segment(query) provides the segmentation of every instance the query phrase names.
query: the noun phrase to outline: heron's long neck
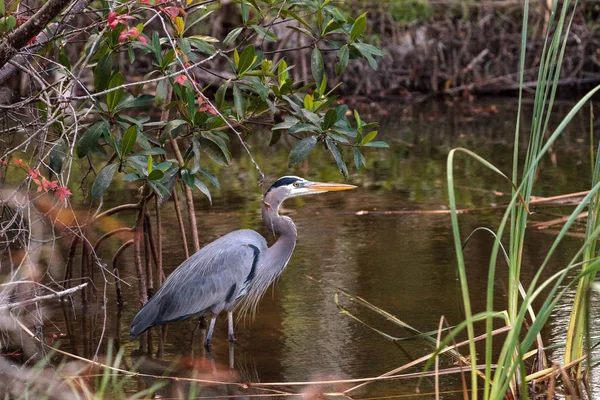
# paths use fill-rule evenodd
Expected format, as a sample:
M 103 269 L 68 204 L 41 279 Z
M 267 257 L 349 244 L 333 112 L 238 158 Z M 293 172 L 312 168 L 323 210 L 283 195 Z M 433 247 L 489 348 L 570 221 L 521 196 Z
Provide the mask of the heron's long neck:
M 264 265 L 264 268 L 269 270 L 278 275 L 290 259 L 296 243 L 297 235 L 296 227 L 292 220 L 288 217 L 281 217 L 278 213 L 280 203 L 276 202 L 270 202 L 268 198 L 263 202 L 262 209 L 262 215 L 265 226 L 274 234 L 278 237 L 275 243 L 267 250 L 268 254 L 266 258 L 268 265 Z

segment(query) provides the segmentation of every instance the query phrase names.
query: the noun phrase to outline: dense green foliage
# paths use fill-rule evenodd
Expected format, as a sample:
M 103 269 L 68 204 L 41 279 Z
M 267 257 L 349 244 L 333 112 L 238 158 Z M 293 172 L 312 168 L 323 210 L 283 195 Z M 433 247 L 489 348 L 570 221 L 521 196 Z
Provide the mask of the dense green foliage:
M 205 20 L 214 10 L 190 5 L 187 14 L 177 7 L 132 3 L 110 10 L 108 3 L 102 15 L 108 22 L 108 26 L 101 26 L 89 37 L 83 56 L 93 63 L 94 88 L 82 97 L 81 111 L 91 109 L 96 117 L 78 140 L 77 155 L 83 157 L 94 154 L 115 154 L 99 174 L 92 189 L 92 198 L 100 198 L 113 178 L 144 182 L 159 196 L 168 196 L 178 178 L 209 196 L 208 182 L 218 187 L 218 181 L 202 160 L 203 154 L 217 164 L 227 165 L 231 159 L 228 130 L 235 134 L 253 130 L 247 123 L 274 119 L 281 121 L 273 126 L 272 144 L 277 143 L 283 131 L 299 140 L 290 153 L 290 167 L 305 159 L 319 142 L 326 146 L 343 174 L 348 174 L 343 147 L 351 149 L 356 168 L 365 165 L 360 146 L 386 146 L 375 140 L 377 124 L 363 122 L 356 110 L 350 122 L 346 105 L 335 106 L 336 98 L 329 84 L 323 52 L 336 52 L 335 74 L 341 74 L 352 58 L 365 58 L 375 69 L 380 51 L 360 39 L 366 27 L 366 16 L 346 17 L 330 1 L 241 1 L 241 24 L 229 32 L 223 41 L 207 36 L 189 34 L 195 25 Z M 269 44 L 279 41 L 273 24 L 292 22 L 286 27 L 309 38 L 312 83 L 304 84 L 295 82 L 284 57 L 273 58 L 286 50 L 270 51 Z M 193 67 L 202 65 L 213 58 L 226 60 L 224 71 L 213 71 L 220 76 L 230 72 L 233 77 L 223 80 L 211 99 L 205 92 L 206 88 L 195 77 Z M 141 82 L 127 82 L 117 62 L 124 52 L 132 64 L 141 57 L 149 59 L 153 66 Z M 183 138 L 182 161 L 168 159 L 165 144 L 171 139 Z M 168 120 L 160 120 L 139 112 L 140 108 L 153 105 L 172 111 Z M 152 14 L 160 19 L 165 30 L 148 30 L 142 22 L 131 29 L 128 21 L 139 21 Z M 64 58 L 63 67 L 68 73 L 70 62 Z M 135 86 L 132 93 L 125 89 Z

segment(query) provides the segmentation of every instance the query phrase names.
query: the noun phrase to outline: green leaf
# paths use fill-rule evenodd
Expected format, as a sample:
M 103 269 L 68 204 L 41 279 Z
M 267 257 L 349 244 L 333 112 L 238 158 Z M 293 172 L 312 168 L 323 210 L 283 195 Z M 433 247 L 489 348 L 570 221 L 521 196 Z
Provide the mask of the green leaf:
M 319 128 L 313 125 L 309 124 L 300 123 L 293 126 L 289 129 L 289 133 L 294 135 L 301 132 L 320 133 L 320 132 Z
M 220 86 L 215 94 L 215 106 L 218 110 L 222 110 L 225 103 L 225 97 L 229 82 L 226 82 Z
M 338 119 L 338 115 L 335 109 L 329 109 L 326 113 L 324 118 L 323 129 L 323 130 L 327 130 L 328 129 L 336 123 Z
M 255 93 L 259 95 L 260 99 L 264 102 L 268 99 L 269 90 L 268 86 L 264 84 L 261 80 L 256 79 L 252 79 L 247 82 L 251 88 Z M 251 74 L 255 72 L 258 73 L 262 75 L 262 71 L 252 71 L 246 75 Z
M 94 69 L 94 86 L 96 91 L 102 91 L 106 89 L 112 72 L 112 62 L 113 62 L 111 53 L 107 53 L 99 60 Z
M 79 139 L 77 142 L 76 152 L 78 157 L 81 158 L 94 153 L 100 153 L 104 154 L 105 152 L 99 143 L 102 137 L 108 135 L 109 127 L 109 123 L 103 120 L 90 125 L 85 132 Z
M 209 201 L 212 206 L 212 200 L 211 196 L 210 191 L 208 188 L 199 178 L 195 177 L 194 178 L 194 184 L 202 193 L 206 195 L 206 196 L 209 200 Z
M 230 161 L 231 157 L 227 148 L 221 143 L 217 140 L 214 140 L 214 137 L 210 139 L 204 137 L 200 137 L 200 143 L 205 153 L 215 162 L 220 165 L 224 166 L 228 166 Z
M 309 120 L 312 124 L 319 128 L 321 127 L 321 119 L 319 115 L 310 111 L 306 110 L 302 110 L 302 112 L 303 116 Z
M 335 108 L 337 116 L 337 121 L 343 120 L 341 119 L 345 117 L 347 110 L 348 112 L 348 106 L 346 105 L 340 105 Z
M 159 180 L 163 178 L 164 176 L 164 172 L 158 169 L 155 169 L 150 172 L 148 176 L 148 180 L 154 181 L 155 180 Z
M 157 85 L 155 96 L 154 101 L 155 99 L 155 104 L 159 107 L 164 103 L 167 95 L 168 87 L 169 84 L 167 79 L 162 79 Z
M 143 150 L 135 153 L 131 156 L 144 156 L 163 155 L 167 155 L 166 151 L 162 148 L 158 147 L 154 147 L 152 148 L 147 150 Z
M 215 46 L 207 42 L 207 39 L 199 39 L 199 35 L 194 37 L 190 37 L 186 39 L 188 39 L 190 44 L 197 49 L 203 53 L 210 55 L 214 55 L 216 51 Z M 206 37 L 202 36 L 202 38 L 208 38 L 210 37 Z M 219 40 L 214 39 L 217 41 Z
M 137 136 L 137 143 L 145 150 L 151 150 L 152 146 L 146 135 L 143 131 L 140 130 L 142 129 L 139 125 L 135 125 L 138 127 L 139 133 Z M 153 143 L 160 145 L 160 142 L 156 141 L 157 140 L 150 136 L 151 139 Z
M 255 49 L 253 45 L 250 45 L 243 50 L 239 57 L 238 70 L 238 75 L 241 76 L 251 68 L 257 58 L 255 55 Z
M 363 138 L 359 144 L 361 146 L 368 144 L 370 142 L 377 136 L 378 132 L 376 131 L 372 131 L 363 137 Z
M 219 189 L 220 189 L 220 184 L 218 178 L 213 174 L 202 168 L 198 171 L 208 179 L 210 180 L 211 184 L 212 184 Z
M 168 160 L 163 162 L 162 162 L 155 166 L 154 169 L 157 169 L 163 171 L 163 172 L 169 169 L 173 164 L 173 162 Z
M 332 138 L 334 140 L 338 142 L 348 144 L 350 143 L 346 137 L 341 135 L 336 131 L 332 130 L 331 129 L 328 133 L 328 136 Z
M 312 111 L 313 109 L 314 100 L 312 94 L 307 93 L 305 96 L 304 101 L 304 106 L 307 110 Z
M 317 136 L 310 136 L 300 141 L 295 145 L 290 154 L 289 159 L 289 167 L 291 167 L 306 159 L 315 146 L 317 142 Z
M 324 76 L 324 63 L 322 55 L 319 49 L 315 47 L 312 52 L 311 59 L 311 69 L 313 77 L 317 86 L 320 86 L 323 80 Z
M 350 33 L 350 37 L 352 41 L 355 41 L 364 31 L 367 25 L 366 14 L 366 12 L 362 14 L 355 20 Z
M 389 148 L 389 146 L 386 142 L 380 141 L 373 141 L 363 145 L 366 147 L 370 147 L 385 148 Z
M 179 17 L 179 16 L 175 18 L 174 25 L 178 34 L 179 37 L 183 36 L 183 34 L 185 30 L 185 22 L 182 17 Z
M 127 173 L 122 179 L 122 181 L 135 181 L 141 178 L 136 174 L 134 173 Z
M 383 54 L 377 49 L 374 46 L 362 43 L 355 43 L 351 45 L 368 61 L 368 62 L 373 69 L 377 71 L 377 62 L 374 58 L 373 55 L 379 56 Z
M 147 162 L 147 172 L 149 176 L 152 173 L 153 169 L 153 157 L 151 156 L 149 156 Z
M 131 108 L 139 107 L 143 107 L 147 106 L 153 102 L 154 98 L 153 96 L 145 94 L 137 97 L 133 97 L 128 93 L 126 93 L 124 99 L 122 99 L 114 111 L 119 111 Z
M 339 61 L 336 63 L 335 68 L 335 72 L 338 76 L 339 75 L 345 70 L 348 64 L 349 60 L 349 49 L 348 45 L 343 45 L 339 50 L 337 56 Z
M 5 16 L 5 2 L 4 0 L 0 0 L 0 14 L 3 16 Z
M 162 61 L 163 59 L 161 49 L 160 37 L 157 31 L 153 31 L 152 34 L 150 46 L 155 55 L 157 61 L 159 65 L 162 65 Z
M 374 56 L 383 56 L 383 54 L 380 49 L 372 45 L 364 43 L 359 42 L 357 43 L 352 44 L 352 46 L 359 50 L 362 54 L 370 54 Z
M 325 74 L 324 74 L 319 88 L 318 91 L 319 92 L 321 96 L 324 96 L 327 88 L 327 78 Z
M 125 132 L 121 144 L 121 153 L 123 157 L 127 156 L 133 149 L 135 144 L 137 140 L 137 126 L 131 125 Z
M 200 168 L 200 160 L 201 156 L 200 149 L 200 144 L 198 139 L 199 138 L 195 136 L 193 137 L 192 138 L 192 145 L 191 149 L 194 156 L 194 165 L 191 171 L 192 174 L 195 174 Z M 190 150 L 188 147 L 188 151 Z M 187 164 L 187 159 L 186 162 Z
M 278 73 L 279 87 L 281 88 L 286 82 L 289 76 L 287 64 L 283 58 L 278 67 Z
M 243 119 L 245 112 L 244 104 L 244 100 L 241 92 L 237 84 L 234 84 L 233 87 L 234 107 L 236 114 L 236 115 L 239 120 Z
M 357 148 L 354 148 L 354 160 L 356 168 L 359 169 L 363 166 L 366 165 L 366 161 L 364 157 Z
M 275 131 L 275 130 L 288 129 L 295 125 L 299 123 L 299 121 L 297 118 L 290 116 L 286 116 L 284 122 L 282 122 L 272 127 L 272 130 Z
M 353 114 L 355 118 L 357 125 L 358 128 L 362 128 L 363 123 L 362 122 L 359 112 L 355 109 L 354 111 L 353 109 Z
M 289 9 L 281 13 L 283 14 L 284 12 L 288 15 L 295 19 L 307 28 L 311 30 L 312 30 L 312 28 L 308 22 L 300 16 L 293 11 Z
M 97 176 L 92 186 L 91 193 L 92 199 L 96 200 L 102 198 L 104 193 L 110 185 L 115 172 L 118 166 L 117 164 L 110 164 L 101 170 Z
M 181 175 L 182 179 L 190 188 L 194 188 L 195 182 L 194 176 L 188 169 L 184 168 L 182 169 L 181 170 Z
M 244 26 L 248 22 L 249 14 L 249 9 L 247 4 L 245 0 L 241 0 L 240 2 L 241 10 L 241 15 Z
M 117 106 L 122 98 L 124 94 L 124 88 L 119 88 L 119 89 L 112 91 L 108 93 L 106 99 L 107 107 L 108 111 L 112 113 L 112 112 L 116 110 Z M 110 81 L 108 88 L 113 89 L 123 85 L 124 81 L 123 75 L 119 72 L 120 73 L 115 74 Z
M 260 39 L 263 39 L 270 42 L 277 42 L 277 38 L 274 33 L 270 30 L 268 30 L 261 26 L 257 25 L 253 25 L 251 26 L 258 35 Z
M 324 36 L 332 32 L 341 28 L 342 26 L 339 22 L 334 19 L 331 19 L 326 25 L 324 29 L 323 28 L 322 36 Z
M 160 204 L 164 203 L 165 199 L 169 198 L 171 193 L 172 189 L 174 186 L 169 180 L 168 184 L 170 185 L 170 189 L 158 181 L 147 181 L 148 185 L 152 190 L 153 192 L 157 194 L 159 201 L 159 206 L 161 205 Z
M 234 49 L 233 54 L 234 63 L 236 68 L 237 69 L 239 65 L 240 56 L 239 55 L 239 51 L 238 53 L 237 49 Z
M 128 48 L 128 55 L 130 64 L 133 64 L 135 61 L 135 54 L 133 46 L 129 45 Z
M 176 119 L 170 121 L 165 125 L 163 129 L 163 133 L 168 136 L 172 134 L 174 130 L 175 130 L 182 125 L 187 124 L 186 120 Z
M 15 28 L 15 27 L 17 23 L 16 18 L 13 16 L 5 16 L 0 18 L 0 25 L 2 28 L 3 32 L 8 32 Z
M 243 27 L 239 27 L 234 29 L 233 29 L 226 37 L 223 41 L 223 45 L 224 47 L 228 47 L 229 45 L 235 41 L 244 28 Z
M 300 27 L 294 26 L 289 26 L 288 24 L 288 28 L 301 33 L 304 35 L 308 36 L 311 38 L 316 40 L 315 36 L 311 30 L 308 30 Z
M 342 153 L 340 151 L 337 145 L 333 142 L 334 141 L 327 136 L 326 141 L 327 147 L 333 156 L 338 166 L 339 171 L 343 174 L 346 179 L 348 176 L 348 169 L 343 159 Z

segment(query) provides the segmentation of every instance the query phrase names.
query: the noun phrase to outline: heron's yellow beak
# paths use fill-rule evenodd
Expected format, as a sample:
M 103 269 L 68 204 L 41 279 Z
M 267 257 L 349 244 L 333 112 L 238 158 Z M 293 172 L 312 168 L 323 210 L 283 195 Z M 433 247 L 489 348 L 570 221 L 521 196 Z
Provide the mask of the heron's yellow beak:
M 318 193 L 328 191 L 336 191 L 351 190 L 357 188 L 357 186 L 345 184 L 331 183 L 316 182 L 312 182 L 307 188 L 309 193 Z

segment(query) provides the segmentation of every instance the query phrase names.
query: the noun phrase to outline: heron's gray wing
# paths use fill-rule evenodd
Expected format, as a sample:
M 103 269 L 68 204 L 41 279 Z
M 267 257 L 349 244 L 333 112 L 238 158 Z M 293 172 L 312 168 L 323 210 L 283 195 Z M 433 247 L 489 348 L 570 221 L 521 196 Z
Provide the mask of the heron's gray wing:
M 161 287 L 134 318 L 131 329 L 131 336 L 136 337 L 152 326 L 182 319 L 208 311 L 217 314 L 232 304 L 243 292 L 255 272 L 259 257 L 268 248 L 265 239 L 255 231 L 247 230 L 239 230 L 224 236 L 206 246 L 186 260 L 169 276 Z

